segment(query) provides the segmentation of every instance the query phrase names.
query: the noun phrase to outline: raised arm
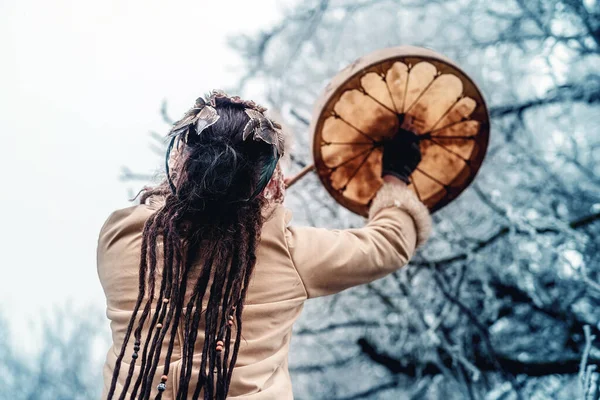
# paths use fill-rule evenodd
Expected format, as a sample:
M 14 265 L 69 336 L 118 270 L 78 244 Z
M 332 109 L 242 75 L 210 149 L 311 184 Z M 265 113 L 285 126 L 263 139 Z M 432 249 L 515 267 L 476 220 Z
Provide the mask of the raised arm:
M 391 273 L 408 263 L 417 247 L 426 241 L 431 229 L 431 222 L 428 210 L 406 186 L 406 184 L 390 177 L 386 177 L 386 182 L 372 202 L 368 223 L 363 228 L 342 230 L 332 230 L 309 227 L 288 227 L 287 232 L 287 242 L 291 257 L 294 264 L 310 298 L 332 294 L 354 286 L 370 282 Z
M 412 131 L 401 128 L 397 135 L 384 144 L 382 171 L 384 184 L 371 203 L 368 222 L 364 228 L 344 230 L 332 230 L 304 227 L 287 229 L 286 237 L 290 255 L 303 282 L 309 297 L 314 297 L 332 294 L 353 286 L 366 283 L 382 277 L 407 264 L 417 247 L 426 241 L 431 229 L 431 222 L 428 210 L 408 187 L 409 177 L 421 160 L 419 138 Z M 411 121 L 405 121 L 408 127 Z

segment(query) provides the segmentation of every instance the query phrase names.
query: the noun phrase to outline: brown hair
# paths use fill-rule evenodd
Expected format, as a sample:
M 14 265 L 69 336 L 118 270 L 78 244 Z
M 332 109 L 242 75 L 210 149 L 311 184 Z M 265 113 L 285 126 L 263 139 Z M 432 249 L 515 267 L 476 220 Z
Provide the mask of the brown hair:
M 215 104 L 219 120 L 198 134 L 192 131 L 186 136 L 171 175 L 177 191 L 172 194 L 166 182 L 143 193 L 141 203 L 152 196 L 164 196 L 164 205 L 145 222 L 142 239 L 139 274 L 139 294 L 116 363 L 107 399 L 113 398 L 122 360 L 132 333 L 134 338 L 134 351 L 120 399 L 124 399 L 134 377 L 134 368 L 139 350 L 142 350 L 140 371 L 133 384 L 130 398 L 148 399 L 153 386 L 164 339 L 168 336 L 168 346 L 156 399 L 160 399 L 166 386 L 177 327 L 182 325 L 184 334 L 182 365 L 177 399 L 186 399 L 193 386 L 193 399 L 197 399 L 203 389 L 205 399 L 226 399 L 240 344 L 244 301 L 256 259 L 255 251 L 263 221 L 262 212 L 264 200 L 262 196 L 252 197 L 264 172 L 273 163 L 273 148 L 268 143 L 243 139 L 243 130 L 249 120 L 244 105 L 226 98 L 217 98 Z M 203 318 L 205 324 L 203 349 L 199 373 L 192 377 L 192 362 L 198 329 Z M 157 286 L 157 265 L 162 258 L 162 278 Z M 148 334 L 142 338 L 142 327 L 150 318 Z M 158 240 L 162 241 L 162 257 L 157 255 Z M 191 294 L 186 300 L 189 287 Z M 204 310 L 203 301 L 208 301 Z

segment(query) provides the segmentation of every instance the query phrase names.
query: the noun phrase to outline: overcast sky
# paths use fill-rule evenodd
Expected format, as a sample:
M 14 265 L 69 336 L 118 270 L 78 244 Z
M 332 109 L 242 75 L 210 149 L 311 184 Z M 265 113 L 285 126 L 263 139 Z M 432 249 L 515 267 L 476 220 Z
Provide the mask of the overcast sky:
M 122 165 L 140 171 L 152 171 L 161 166 L 149 148 L 149 130 L 167 133 L 159 113 L 162 100 L 167 98 L 173 116 L 181 115 L 198 96 L 211 89 L 230 86 L 242 72 L 238 56 L 226 46 L 226 37 L 240 32 L 254 33 L 275 23 L 282 13 L 278 0 L 261 0 L 259 10 L 254 1 L 159 1 L 153 0 L 85 1 L 1 0 L 0 5 L 0 130 L 3 148 L 0 164 L 2 177 L 0 277 L 0 311 L 9 319 L 15 335 L 34 323 L 41 312 L 70 300 L 79 305 L 91 303 L 103 308 L 104 298 L 96 273 L 96 241 L 101 225 L 113 210 L 127 206 L 127 184 L 119 181 Z

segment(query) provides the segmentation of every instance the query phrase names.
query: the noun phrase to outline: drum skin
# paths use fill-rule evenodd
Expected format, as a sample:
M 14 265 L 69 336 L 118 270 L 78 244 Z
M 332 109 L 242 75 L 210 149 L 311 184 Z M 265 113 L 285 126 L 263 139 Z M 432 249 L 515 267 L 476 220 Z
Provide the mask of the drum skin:
M 422 160 L 411 176 L 409 187 L 433 213 L 454 199 L 472 182 L 484 159 L 489 139 L 489 114 L 483 97 L 476 85 L 454 62 L 429 49 L 407 46 L 379 50 L 356 60 L 333 78 L 315 104 L 310 127 L 315 168 L 322 183 L 337 202 L 355 213 L 366 216 L 372 199 L 382 184 L 381 161 L 384 141 L 407 128 L 419 135 Z

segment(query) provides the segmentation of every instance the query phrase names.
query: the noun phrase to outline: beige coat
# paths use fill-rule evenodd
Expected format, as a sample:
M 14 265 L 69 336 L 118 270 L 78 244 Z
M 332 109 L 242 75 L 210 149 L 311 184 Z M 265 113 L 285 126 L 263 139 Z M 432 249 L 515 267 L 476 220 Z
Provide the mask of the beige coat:
M 423 243 L 429 234 L 430 220 L 427 210 L 408 189 L 398 184 L 387 184 L 380 190 L 371 207 L 369 221 L 365 227 L 357 229 L 337 230 L 290 226 L 291 212 L 279 205 L 264 224 L 257 252 L 257 262 L 248 292 L 243 315 L 243 337 L 229 392 L 229 398 L 244 399 L 293 399 L 292 390 L 288 367 L 288 353 L 293 324 L 300 315 L 305 300 L 339 292 L 347 288 L 369 282 L 382 277 L 405 265 L 411 257 L 417 244 Z M 142 232 L 145 221 L 161 204 L 157 200 L 113 212 L 101 230 L 98 246 L 98 272 L 107 300 L 107 316 L 111 323 L 113 344 L 108 352 L 104 369 L 104 399 L 110 384 L 113 370 L 138 293 L 138 269 Z M 182 350 L 181 333 L 179 328 L 171 361 L 167 390 L 163 393 L 163 399 L 173 399 L 176 392 Z M 120 393 L 129 365 L 133 344 L 131 339 L 128 350 L 122 364 L 116 394 Z M 204 326 L 200 328 L 196 347 L 194 364 L 197 372 L 202 348 Z M 158 368 L 154 388 L 159 382 L 162 368 Z

